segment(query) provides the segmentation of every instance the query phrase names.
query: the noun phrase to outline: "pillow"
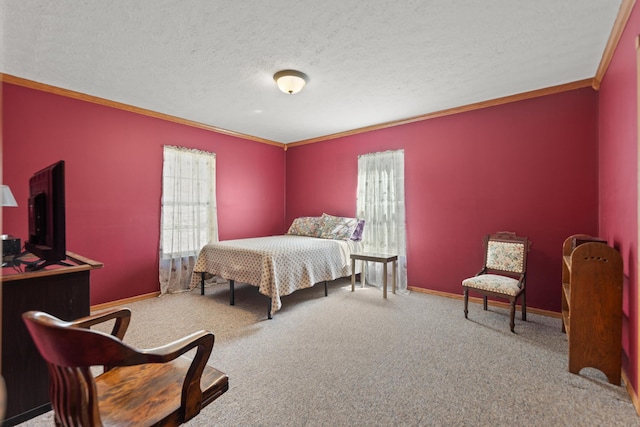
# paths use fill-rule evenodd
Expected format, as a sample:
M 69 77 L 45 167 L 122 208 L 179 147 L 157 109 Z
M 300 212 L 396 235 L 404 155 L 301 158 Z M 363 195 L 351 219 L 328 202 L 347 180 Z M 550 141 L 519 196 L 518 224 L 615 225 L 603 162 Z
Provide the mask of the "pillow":
M 362 240 L 362 236 L 365 223 L 365 220 L 358 220 L 357 226 L 354 230 L 353 234 L 351 236 L 350 240 L 356 241 L 360 241 Z
M 345 240 L 349 240 L 353 234 L 358 224 L 358 220 L 356 218 L 338 217 L 326 214 L 323 213 L 321 221 L 321 232 L 319 237 L 327 239 Z
M 287 234 L 294 235 L 306 236 L 315 237 L 319 237 L 321 232 L 321 221 L 322 217 L 300 217 L 295 219 L 294 219 L 287 233 Z

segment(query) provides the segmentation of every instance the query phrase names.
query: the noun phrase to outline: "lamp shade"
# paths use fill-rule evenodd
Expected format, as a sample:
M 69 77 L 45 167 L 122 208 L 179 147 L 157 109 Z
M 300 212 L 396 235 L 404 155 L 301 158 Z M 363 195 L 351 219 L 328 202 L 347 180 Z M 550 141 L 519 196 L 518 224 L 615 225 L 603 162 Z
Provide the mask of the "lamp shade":
M 5 206 L 12 207 L 17 207 L 18 205 L 8 185 L 2 185 L 2 206 L 5 207 Z
M 289 94 L 294 94 L 300 92 L 305 85 L 308 81 L 308 77 L 304 73 L 294 70 L 284 70 L 277 72 L 274 76 L 274 80 L 276 81 L 277 85 L 282 92 Z

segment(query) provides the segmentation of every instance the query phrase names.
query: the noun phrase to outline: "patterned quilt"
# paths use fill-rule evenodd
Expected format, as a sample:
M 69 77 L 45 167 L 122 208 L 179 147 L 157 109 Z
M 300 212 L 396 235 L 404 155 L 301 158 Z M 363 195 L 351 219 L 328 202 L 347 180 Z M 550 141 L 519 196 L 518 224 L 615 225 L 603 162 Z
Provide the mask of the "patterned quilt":
M 299 289 L 308 288 L 319 282 L 328 281 L 351 275 L 350 254 L 360 249 L 361 243 L 349 240 L 335 240 L 293 235 L 278 235 L 273 236 L 223 241 L 205 245 L 201 250 L 194 268 L 194 276 L 202 272 L 207 272 L 225 279 L 250 284 L 259 288 L 259 292 L 271 298 L 272 314 L 281 308 L 281 296 L 288 295 Z

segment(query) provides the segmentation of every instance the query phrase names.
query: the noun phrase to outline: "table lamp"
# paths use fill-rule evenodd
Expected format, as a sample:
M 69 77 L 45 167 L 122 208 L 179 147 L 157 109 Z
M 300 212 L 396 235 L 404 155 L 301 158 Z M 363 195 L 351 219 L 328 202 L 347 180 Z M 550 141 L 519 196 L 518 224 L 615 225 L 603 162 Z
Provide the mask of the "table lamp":
M 3 265 L 7 256 L 12 257 L 16 255 L 20 254 L 21 243 L 19 239 L 11 235 L 7 234 L 2 234 L 2 247 Z M 17 207 L 18 205 L 8 185 L 2 185 L 2 190 L 1 197 L 2 207 Z

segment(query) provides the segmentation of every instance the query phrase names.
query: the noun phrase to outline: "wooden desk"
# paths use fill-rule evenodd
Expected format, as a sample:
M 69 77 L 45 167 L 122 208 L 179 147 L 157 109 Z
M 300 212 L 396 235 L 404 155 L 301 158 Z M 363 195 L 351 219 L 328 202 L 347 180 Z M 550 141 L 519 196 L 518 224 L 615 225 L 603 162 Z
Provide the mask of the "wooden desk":
M 90 314 L 90 289 L 89 274 L 92 269 L 102 268 L 103 264 L 67 251 L 67 260 L 72 266 L 51 266 L 39 271 L 31 272 L 17 272 L 10 268 L 4 268 L 2 275 L 2 349 L 1 372 L 6 384 L 6 406 L 4 426 L 11 426 L 26 421 L 51 409 L 48 390 L 49 384 L 49 375 L 47 365 L 38 352 L 21 318 L 22 313 L 31 310 L 41 310 L 65 320 L 72 320 Z
M 351 265 L 352 275 L 351 280 L 352 288 L 352 292 L 355 291 L 355 260 L 362 260 L 361 279 L 361 283 L 364 288 L 365 284 L 365 261 L 378 262 L 383 263 L 383 298 L 387 298 L 387 267 L 389 262 L 393 262 L 392 289 L 392 293 L 396 294 L 397 268 L 397 263 L 398 255 L 366 253 L 353 253 L 350 255 L 351 261 Z

